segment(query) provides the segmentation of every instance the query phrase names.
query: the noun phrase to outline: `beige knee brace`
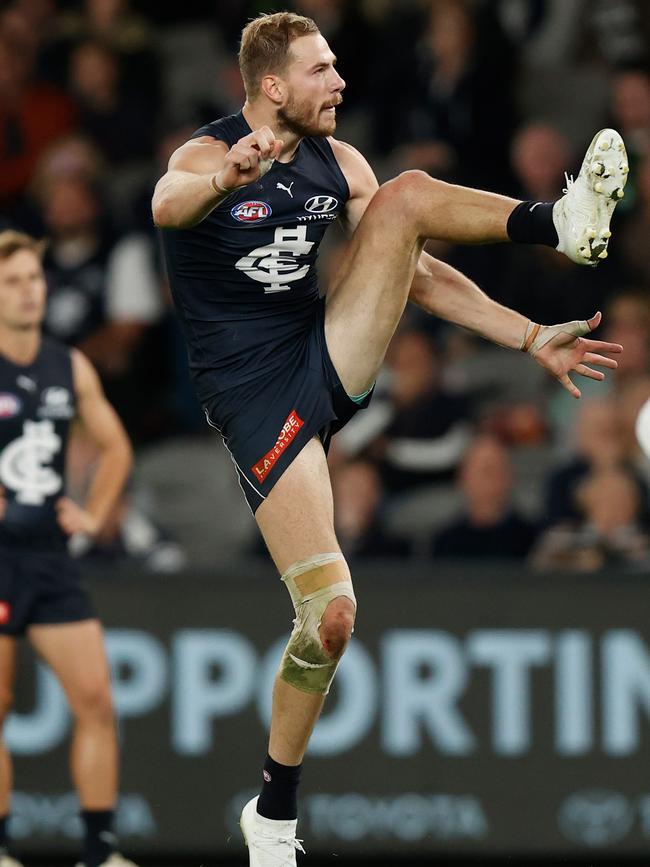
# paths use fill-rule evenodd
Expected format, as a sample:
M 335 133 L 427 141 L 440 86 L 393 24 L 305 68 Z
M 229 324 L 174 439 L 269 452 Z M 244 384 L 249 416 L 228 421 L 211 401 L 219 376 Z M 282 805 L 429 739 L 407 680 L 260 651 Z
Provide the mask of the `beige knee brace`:
M 321 642 L 319 631 L 324 611 L 332 600 L 339 597 L 347 597 L 356 605 L 349 569 L 342 554 L 330 553 L 311 557 L 296 563 L 288 569 L 282 577 L 290 593 L 296 614 L 293 630 L 280 666 L 280 678 L 299 690 L 311 693 L 327 694 L 340 660 L 334 659 L 325 651 Z

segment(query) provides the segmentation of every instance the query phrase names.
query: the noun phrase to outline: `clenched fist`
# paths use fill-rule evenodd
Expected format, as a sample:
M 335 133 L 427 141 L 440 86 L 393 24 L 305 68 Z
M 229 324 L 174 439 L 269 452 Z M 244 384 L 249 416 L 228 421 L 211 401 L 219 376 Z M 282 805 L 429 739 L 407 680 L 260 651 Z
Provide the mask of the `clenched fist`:
M 271 167 L 272 163 L 279 155 L 283 145 L 283 141 L 275 138 L 274 133 L 267 125 L 244 137 L 234 144 L 225 157 L 224 166 L 213 178 L 213 185 L 215 189 L 224 192 L 229 192 L 258 180 Z

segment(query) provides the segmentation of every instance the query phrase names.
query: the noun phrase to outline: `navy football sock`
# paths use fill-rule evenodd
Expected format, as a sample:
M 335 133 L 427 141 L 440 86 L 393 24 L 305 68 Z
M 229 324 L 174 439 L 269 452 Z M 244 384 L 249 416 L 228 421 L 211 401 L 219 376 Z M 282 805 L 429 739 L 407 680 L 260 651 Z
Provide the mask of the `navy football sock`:
M 81 814 L 85 831 L 85 842 L 84 867 L 100 867 L 116 849 L 116 841 L 113 831 L 114 810 L 84 810 Z
M 274 761 L 268 754 L 264 766 L 264 781 L 257 806 L 257 812 L 263 817 L 274 820 L 289 820 L 297 818 L 297 792 L 301 773 L 302 765 L 294 766 L 285 766 Z
M 525 201 L 516 206 L 508 218 L 507 231 L 509 237 L 514 243 L 531 244 L 541 244 L 557 248 L 559 241 L 552 217 L 554 202 L 549 203 L 545 202 Z

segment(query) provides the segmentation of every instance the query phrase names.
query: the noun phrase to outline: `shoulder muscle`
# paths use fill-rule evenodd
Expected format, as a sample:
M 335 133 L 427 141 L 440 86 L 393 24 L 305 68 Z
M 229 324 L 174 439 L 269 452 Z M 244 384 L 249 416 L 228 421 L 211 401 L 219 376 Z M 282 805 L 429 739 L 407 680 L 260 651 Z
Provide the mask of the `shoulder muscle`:
M 228 145 L 222 141 L 206 135 L 190 140 L 177 149 L 172 155 L 169 161 L 168 171 L 180 171 L 201 174 L 208 174 L 216 171 L 221 167 L 223 160 L 229 149 Z

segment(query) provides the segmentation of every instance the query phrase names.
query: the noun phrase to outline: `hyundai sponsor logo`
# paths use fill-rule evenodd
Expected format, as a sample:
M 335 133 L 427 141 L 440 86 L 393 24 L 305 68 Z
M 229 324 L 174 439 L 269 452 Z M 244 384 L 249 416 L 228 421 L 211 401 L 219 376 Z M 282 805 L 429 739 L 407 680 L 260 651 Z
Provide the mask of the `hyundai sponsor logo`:
M 304 206 L 306 210 L 315 213 L 327 213 L 336 209 L 339 203 L 337 199 L 333 197 L 324 195 L 317 195 L 311 197 L 306 201 Z

